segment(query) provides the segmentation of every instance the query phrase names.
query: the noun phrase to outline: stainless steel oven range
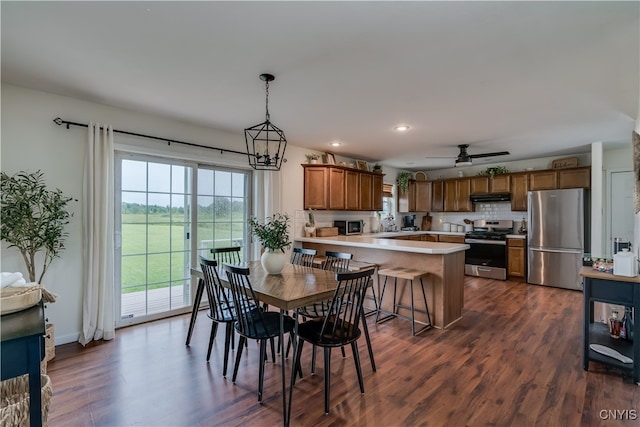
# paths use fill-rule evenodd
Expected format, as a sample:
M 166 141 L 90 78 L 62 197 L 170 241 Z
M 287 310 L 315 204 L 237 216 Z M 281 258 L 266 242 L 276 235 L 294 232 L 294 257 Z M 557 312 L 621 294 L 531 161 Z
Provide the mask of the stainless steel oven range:
M 473 230 L 465 233 L 465 243 L 471 247 L 465 253 L 465 274 L 467 275 L 497 279 L 506 280 L 507 274 L 507 248 L 506 239 L 507 235 L 513 233 L 513 220 L 476 220 L 473 224 Z

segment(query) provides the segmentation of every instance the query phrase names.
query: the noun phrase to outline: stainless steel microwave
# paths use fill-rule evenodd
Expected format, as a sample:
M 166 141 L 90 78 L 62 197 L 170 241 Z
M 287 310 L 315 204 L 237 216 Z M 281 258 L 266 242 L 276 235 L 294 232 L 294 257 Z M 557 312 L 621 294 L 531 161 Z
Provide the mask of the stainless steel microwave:
M 345 235 L 362 234 L 363 230 L 363 220 L 353 221 L 349 221 L 339 220 L 334 222 L 334 227 L 338 227 L 338 234 Z

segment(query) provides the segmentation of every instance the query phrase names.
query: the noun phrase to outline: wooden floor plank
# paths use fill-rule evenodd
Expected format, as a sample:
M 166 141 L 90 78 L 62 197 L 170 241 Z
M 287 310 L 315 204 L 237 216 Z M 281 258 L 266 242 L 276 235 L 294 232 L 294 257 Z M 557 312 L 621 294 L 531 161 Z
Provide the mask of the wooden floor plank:
M 376 325 L 372 316 L 368 320 L 378 371 L 372 373 L 363 339 L 360 348 L 366 393 L 360 394 L 350 351 L 345 359 L 335 350 L 332 361 L 331 413 L 324 416 L 322 353 L 318 352 L 317 375 L 309 375 L 310 349 L 305 347 L 302 363 L 306 375 L 295 386 L 291 425 L 296 426 L 456 426 L 460 425 L 525 426 L 544 426 L 637 425 L 637 421 L 601 419 L 602 410 L 635 410 L 640 420 L 640 390 L 631 380 L 612 369 L 592 362 L 588 373 L 582 369 L 582 296 L 581 292 L 500 281 L 467 277 L 465 283 L 465 307 L 463 319 L 448 331 L 433 329 L 413 337 L 407 320 L 395 319 Z M 49 418 L 49 426 L 215 426 L 281 425 L 282 416 L 279 362 L 266 364 L 264 401 L 261 406 L 257 401 L 257 346 L 252 342 L 244 353 L 236 383 L 222 376 L 223 335 L 217 337 L 210 364 L 205 361 L 210 323 L 201 311 L 190 348 L 183 345 L 190 318 L 185 315 L 117 330 L 116 340 L 82 347 L 75 343 L 56 347 L 56 358 L 47 365 L 54 389 Z

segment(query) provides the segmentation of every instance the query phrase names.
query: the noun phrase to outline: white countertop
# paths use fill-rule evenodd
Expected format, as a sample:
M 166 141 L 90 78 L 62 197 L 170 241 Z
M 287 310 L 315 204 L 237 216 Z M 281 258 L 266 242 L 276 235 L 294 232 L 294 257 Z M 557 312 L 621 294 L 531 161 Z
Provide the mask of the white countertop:
M 346 236 L 342 235 L 327 237 L 299 237 L 294 239 L 294 242 L 304 242 L 368 248 L 406 252 L 420 253 L 440 255 L 445 254 L 449 254 L 469 249 L 469 245 L 458 243 L 447 243 L 392 239 L 392 238 L 409 234 L 411 235 L 424 234 L 433 234 L 433 232 L 418 231 L 414 232 L 386 232 Z M 442 232 L 441 234 L 447 234 L 464 235 L 464 233 L 450 233 Z

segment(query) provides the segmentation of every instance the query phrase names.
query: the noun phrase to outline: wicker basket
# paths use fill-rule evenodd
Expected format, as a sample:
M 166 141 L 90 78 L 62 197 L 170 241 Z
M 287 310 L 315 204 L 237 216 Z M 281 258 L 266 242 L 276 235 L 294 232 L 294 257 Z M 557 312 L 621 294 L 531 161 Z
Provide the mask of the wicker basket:
M 29 407 L 30 400 L 29 395 L 28 375 L 23 375 L 0 382 L 0 426 L 29 426 L 30 422 Z M 46 427 L 50 403 L 53 392 L 51 381 L 47 375 L 41 375 L 42 411 L 42 425 Z
M 54 329 L 54 325 L 50 323 L 46 324 L 45 339 L 45 359 L 43 360 L 49 361 L 55 358 Z

